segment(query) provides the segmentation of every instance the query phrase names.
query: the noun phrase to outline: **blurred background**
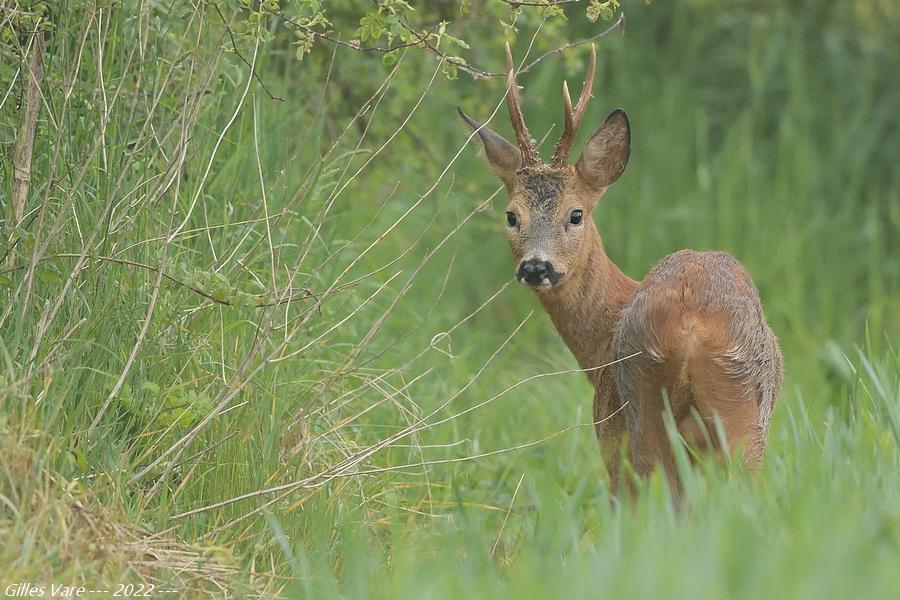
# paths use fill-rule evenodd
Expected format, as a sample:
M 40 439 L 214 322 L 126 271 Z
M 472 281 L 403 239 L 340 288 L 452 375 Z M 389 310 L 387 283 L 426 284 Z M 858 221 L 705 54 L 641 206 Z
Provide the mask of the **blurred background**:
M 900 363 L 896 348 L 900 330 L 899 7 L 889 1 L 573 2 L 550 7 L 503 1 L 371 2 L 298 0 L 278 3 L 15 2 L 2 8 L 0 136 L 2 163 L 3 262 L 0 268 L 0 432 L 4 455 L 0 528 L 11 541 L 0 552 L 8 582 L 57 579 L 61 572 L 114 585 L 125 573 L 198 595 L 224 587 L 236 595 L 303 597 L 545 597 L 565 588 L 573 596 L 759 597 L 892 596 L 900 587 Z M 633 129 L 630 165 L 594 213 L 608 254 L 629 276 L 640 280 L 658 259 L 682 248 L 727 250 L 749 268 L 785 356 L 786 375 L 763 472 L 754 483 L 737 468 L 704 468 L 687 486 L 688 509 L 675 510 L 659 477 L 649 482 L 632 508 L 610 501 L 591 421 L 591 388 L 577 367 L 533 295 L 515 284 L 504 232 L 506 198 L 457 119 L 456 106 L 513 140 L 503 97 L 503 42 L 528 69 L 519 78 L 526 119 L 546 158 L 561 129 L 563 79 L 577 95 L 586 70 L 588 43 L 544 57 L 545 52 L 593 37 L 598 51 L 598 80 L 576 147 L 617 107 L 626 109 Z M 35 51 L 42 57 L 30 175 L 22 207 L 14 199 Z

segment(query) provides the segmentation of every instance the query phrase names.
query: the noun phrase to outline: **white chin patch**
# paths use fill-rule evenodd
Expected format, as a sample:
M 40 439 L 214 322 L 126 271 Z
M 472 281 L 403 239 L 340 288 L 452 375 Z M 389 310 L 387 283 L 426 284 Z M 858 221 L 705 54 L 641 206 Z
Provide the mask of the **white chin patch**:
M 521 277 L 516 273 L 515 279 L 522 285 L 531 289 L 536 290 L 545 290 L 553 287 L 553 284 L 547 276 L 542 277 L 540 284 L 533 284 L 527 281 L 526 277 Z
M 517 278 L 517 281 L 522 285 L 531 289 L 536 290 L 546 290 L 552 288 L 553 284 L 549 280 L 548 278 L 544 277 L 540 284 L 535 285 L 528 282 L 523 278 Z

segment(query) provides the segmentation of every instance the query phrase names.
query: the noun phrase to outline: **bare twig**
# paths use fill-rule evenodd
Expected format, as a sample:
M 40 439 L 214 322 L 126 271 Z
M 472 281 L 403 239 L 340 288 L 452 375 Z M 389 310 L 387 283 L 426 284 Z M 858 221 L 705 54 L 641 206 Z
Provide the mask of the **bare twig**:
M 227 32 L 231 42 L 233 50 L 236 56 L 250 68 L 251 76 L 259 83 L 270 99 L 284 102 L 283 98 L 274 96 L 259 76 L 254 65 L 249 62 L 241 53 L 236 42 L 231 28 L 221 11 L 218 5 L 214 3 L 213 5 L 221 20 Z
M 503 531 L 510 515 L 517 495 L 526 473 L 522 473 L 513 494 L 507 511 L 502 522 L 496 539 L 491 551 L 490 556 L 493 557 L 501 540 Z
M 25 113 L 17 137 L 14 158 L 12 190 L 7 225 L 10 230 L 17 226 L 22 217 L 29 189 L 32 159 L 38 112 L 40 104 L 40 89 L 44 78 L 43 61 L 43 33 L 39 32 L 35 34 L 30 57 L 26 90 Z
M 420 34 L 401 19 L 401 25 L 416 38 L 420 44 L 436 55 L 442 60 L 469 74 L 475 78 L 489 78 L 500 75 L 499 73 L 492 73 L 476 67 L 460 59 L 452 57 L 443 52 L 434 45 L 428 39 L 428 35 L 424 36 Z
M 546 58 L 553 55 L 561 53 L 571 48 L 587 44 L 595 41 L 607 35 L 619 27 L 624 28 L 625 18 L 624 12 L 621 12 L 615 22 L 606 29 L 593 36 L 574 42 L 569 43 L 544 53 L 539 56 L 533 61 L 524 67 L 518 70 L 516 74 L 521 74 L 528 71 Z

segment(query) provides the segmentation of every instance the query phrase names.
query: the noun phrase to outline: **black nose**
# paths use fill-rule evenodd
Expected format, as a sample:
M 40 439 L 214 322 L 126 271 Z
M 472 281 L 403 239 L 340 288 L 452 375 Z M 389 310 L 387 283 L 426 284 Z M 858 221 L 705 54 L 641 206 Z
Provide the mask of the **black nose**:
M 552 279 L 551 275 L 555 272 L 551 263 L 547 261 L 543 261 L 536 259 L 529 259 L 521 263 L 518 272 L 517 276 L 519 280 L 532 285 L 540 285 L 546 279 Z

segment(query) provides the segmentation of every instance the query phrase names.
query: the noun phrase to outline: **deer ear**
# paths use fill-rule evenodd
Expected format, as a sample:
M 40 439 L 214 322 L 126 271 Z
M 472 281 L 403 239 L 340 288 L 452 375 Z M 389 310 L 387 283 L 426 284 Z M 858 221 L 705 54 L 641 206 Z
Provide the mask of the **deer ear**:
M 604 123 L 586 142 L 581 157 L 576 165 L 576 170 L 581 179 L 593 188 L 603 188 L 612 184 L 621 176 L 625 169 L 630 155 L 630 125 L 626 114 L 622 109 L 617 109 L 608 117 Z
M 512 187 L 516 176 L 516 172 L 522 167 L 522 154 L 520 150 L 501 136 L 466 115 L 458 106 L 457 108 L 458 113 L 469 133 L 475 132 L 484 152 L 485 157 L 491 170 L 505 183 L 508 189 Z

